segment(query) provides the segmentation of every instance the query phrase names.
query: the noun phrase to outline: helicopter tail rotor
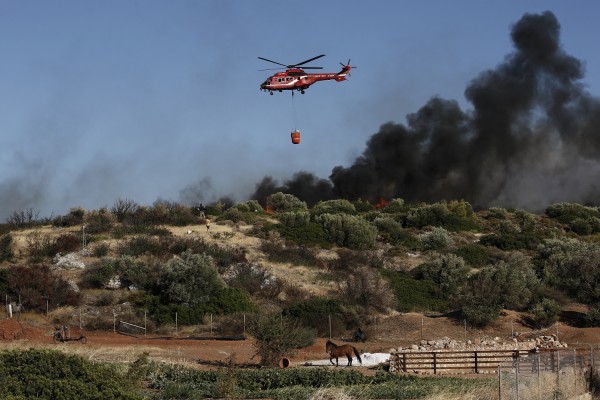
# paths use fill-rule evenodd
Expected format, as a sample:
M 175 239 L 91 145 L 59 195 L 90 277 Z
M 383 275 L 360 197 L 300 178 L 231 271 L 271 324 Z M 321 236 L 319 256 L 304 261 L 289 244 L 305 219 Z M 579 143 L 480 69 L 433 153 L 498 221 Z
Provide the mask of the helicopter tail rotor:
M 352 66 L 350 66 L 350 63 L 351 59 L 348 59 L 348 62 L 345 64 L 341 62 L 339 63 L 342 67 L 342 71 L 339 72 L 338 75 L 342 75 L 342 74 L 350 76 L 350 70 L 358 67 Z

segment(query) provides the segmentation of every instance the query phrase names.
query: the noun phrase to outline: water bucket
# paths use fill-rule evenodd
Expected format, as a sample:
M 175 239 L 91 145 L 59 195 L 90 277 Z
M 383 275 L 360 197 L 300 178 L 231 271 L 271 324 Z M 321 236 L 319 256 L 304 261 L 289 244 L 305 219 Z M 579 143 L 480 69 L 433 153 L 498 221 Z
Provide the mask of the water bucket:
M 285 358 L 281 358 L 279 362 L 279 367 L 283 369 L 291 367 L 290 366 L 290 361 L 289 359 L 284 357 Z
M 299 144 L 300 142 L 300 132 L 299 130 L 295 130 L 291 132 L 291 139 L 293 144 Z

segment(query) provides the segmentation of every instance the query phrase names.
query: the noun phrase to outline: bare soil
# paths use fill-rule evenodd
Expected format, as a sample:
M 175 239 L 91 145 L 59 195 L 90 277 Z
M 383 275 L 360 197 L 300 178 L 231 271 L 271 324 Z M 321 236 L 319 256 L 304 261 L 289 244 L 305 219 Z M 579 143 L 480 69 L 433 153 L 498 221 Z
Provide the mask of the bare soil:
M 87 345 L 76 341 L 54 344 L 51 337 L 56 327 L 39 319 L 31 319 L 21 316 L 20 323 L 16 318 L 0 320 L 0 349 L 35 348 L 59 349 L 66 352 L 78 354 L 89 359 L 125 363 L 134 362 L 142 353 L 147 353 L 151 359 L 190 366 L 201 369 L 213 369 L 224 365 L 231 356 L 239 366 L 257 367 L 259 359 L 255 355 L 253 338 L 242 340 L 203 340 L 193 339 L 182 334 L 170 336 L 161 335 L 131 336 L 109 331 L 86 331 L 71 326 L 71 337 L 78 337 L 81 332 L 88 338 Z M 513 337 L 523 340 L 540 335 L 558 334 L 559 340 L 566 343 L 571 347 L 584 347 L 595 346 L 600 343 L 600 328 L 583 328 L 571 326 L 562 322 L 547 330 L 535 330 L 525 325 L 525 315 L 506 310 L 496 323 L 484 330 L 475 330 L 447 316 L 427 316 L 416 313 L 409 313 L 380 318 L 364 329 L 368 336 L 366 343 L 352 343 L 363 353 L 385 353 L 402 346 L 418 343 L 421 339 L 432 340 L 447 337 L 456 340 L 473 340 L 494 338 L 498 341 L 511 342 Z M 303 366 L 307 361 L 328 359 L 325 349 L 325 338 L 317 338 L 313 345 L 286 355 L 292 367 Z M 343 338 L 332 338 L 337 343 L 348 342 Z M 579 307 L 573 306 L 574 313 L 578 312 Z M 367 373 L 367 367 L 360 368 Z

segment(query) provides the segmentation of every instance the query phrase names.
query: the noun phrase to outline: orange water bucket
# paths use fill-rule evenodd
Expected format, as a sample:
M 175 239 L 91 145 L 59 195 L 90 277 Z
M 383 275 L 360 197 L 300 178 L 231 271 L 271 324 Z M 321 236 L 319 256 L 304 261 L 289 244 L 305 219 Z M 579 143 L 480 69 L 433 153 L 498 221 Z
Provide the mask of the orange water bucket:
M 299 130 L 295 130 L 291 132 L 291 139 L 293 144 L 299 144 L 300 142 L 300 132 Z

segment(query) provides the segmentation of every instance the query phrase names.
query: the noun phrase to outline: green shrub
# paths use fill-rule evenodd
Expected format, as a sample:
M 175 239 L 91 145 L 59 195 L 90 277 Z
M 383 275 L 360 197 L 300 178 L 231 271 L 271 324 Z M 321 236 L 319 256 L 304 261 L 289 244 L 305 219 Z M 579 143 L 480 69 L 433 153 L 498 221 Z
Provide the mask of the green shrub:
M 194 254 L 190 249 L 179 256 L 174 257 L 168 261 L 160 277 L 161 295 L 166 300 L 165 303 L 172 303 L 192 306 L 207 302 L 215 293 L 225 287 L 225 283 L 219 275 L 213 260 L 209 255 L 203 254 Z
M 212 257 L 217 267 L 222 270 L 235 263 L 242 262 L 246 260 L 245 250 L 241 248 L 224 247 L 208 242 L 203 239 L 193 238 L 179 238 L 175 237 L 166 239 L 163 241 L 168 250 L 169 254 L 177 255 L 189 250 L 196 254 L 200 254 L 204 253 Z
M 413 270 L 413 274 L 418 278 L 433 281 L 440 287 L 445 298 L 451 298 L 462 290 L 467 281 L 469 269 L 462 258 L 453 254 L 438 255 L 428 262 L 420 266 Z
M 257 314 L 248 321 L 247 331 L 254 337 L 255 341 L 256 355 L 260 356 L 260 365 L 272 367 L 278 365 L 280 358 L 292 350 L 297 349 L 311 345 L 314 341 L 316 334 L 314 330 L 301 326 L 297 321 L 283 317 L 279 314 Z
M 546 215 L 557 220 L 562 223 L 568 223 L 577 218 L 582 218 L 586 219 L 589 217 L 595 217 L 600 218 L 600 210 L 596 207 L 589 207 L 574 203 L 567 203 L 563 202 L 550 205 L 546 210 Z
M 407 272 L 399 272 L 387 270 L 382 270 L 382 274 L 388 281 L 396 300 L 396 310 L 401 312 L 420 311 L 445 311 L 448 306 L 447 300 L 441 298 L 440 293 L 440 289 L 433 281 L 416 279 Z
M 316 204 L 311 211 L 313 215 L 330 214 L 340 214 L 338 213 L 354 215 L 357 212 L 355 207 L 350 201 L 342 199 L 334 200 L 321 201 Z
M 259 202 L 256 200 L 249 200 L 245 202 L 235 205 L 234 207 L 242 212 L 263 213 L 263 209 Z
M 293 211 L 302 210 L 307 210 L 307 204 L 296 197 L 290 194 L 285 194 L 281 192 L 277 192 L 268 197 L 267 202 L 267 208 L 272 211 L 279 212 Z
M 462 201 L 441 202 L 428 205 L 426 204 L 409 210 L 406 217 L 406 225 L 410 227 L 421 228 L 428 226 L 439 226 L 452 231 L 471 230 L 475 230 L 479 229 L 479 225 L 477 217 L 470 204 L 461 200 Z
M 321 224 L 319 224 L 312 222 L 310 222 L 304 225 L 291 227 L 283 224 L 278 224 L 271 227 L 277 231 L 281 236 L 284 239 L 288 242 L 292 242 L 301 246 L 314 246 L 327 249 L 332 247 L 334 243 L 330 239 L 327 233 Z
M 321 214 L 315 218 L 316 222 L 322 225 L 330 240 L 338 245 L 354 249 L 366 249 L 372 247 L 375 242 L 376 234 L 376 229 L 362 218 L 354 215 L 338 214 Z
M 83 271 L 82 278 L 82 282 L 86 287 L 97 288 L 103 288 L 109 283 L 110 279 L 114 277 L 116 273 L 116 269 L 114 265 L 113 260 L 109 259 L 103 259 L 98 263 L 90 266 Z
M 454 250 L 453 253 L 465 260 L 466 263 L 472 267 L 479 268 L 492 262 L 492 256 L 490 251 L 488 247 L 482 245 L 477 243 L 469 243 Z
M 419 240 L 421 248 L 425 250 L 433 250 L 440 251 L 445 250 L 452 246 L 454 242 L 451 236 L 448 231 L 443 228 L 439 227 L 432 227 L 431 230 L 420 235 L 419 236 Z
M 0 353 L 0 375 L 4 378 L 0 379 L 0 397 L 4 399 L 56 399 L 67 400 L 116 399 L 127 400 L 142 399 L 142 396 L 137 395 L 123 375 L 117 372 L 116 368 L 105 364 L 94 363 L 76 355 L 71 355 L 58 351 L 29 349 L 23 350 L 4 351 Z
M 539 328 L 548 327 L 555 323 L 558 319 L 561 308 L 557 302 L 551 299 L 543 298 L 540 302 L 535 304 L 530 310 L 534 324 Z
M 397 199 L 392 199 L 392 200 L 382 207 L 380 209 L 383 213 L 394 214 L 401 213 L 405 213 L 408 211 L 409 207 L 405 204 L 404 200 L 400 198 L 395 198 Z
M 53 219 L 52 224 L 53 226 L 62 227 L 66 227 L 79 225 L 83 225 L 84 221 L 85 214 L 85 210 L 80 207 L 72 208 L 68 214 L 64 216 L 59 216 Z
M 483 237 L 480 240 L 480 244 L 488 246 L 494 246 L 505 251 L 529 249 L 535 249 L 538 245 L 540 241 L 539 237 L 529 230 L 523 231 L 515 224 L 509 221 L 503 221 L 499 224 L 497 232 Z
M 109 254 L 110 250 L 110 245 L 107 243 L 97 243 L 93 248 L 93 253 L 94 257 L 100 258 L 105 257 Z
M 247 222 L 245 214 L 249 214 L 243 212 L 236 208 L 231 208 L 226 211 L 220 214 L 219 219 L 219 220 L 224 221 L 231 221 L 234 223 L 243 222 Z
M 539 253 L 535 260 L 539 273 L 547 284 L 555 288 L 566 291 L 569 295 L 586 304 L 600 304 L 600 244 L 592 242 L 585 242 L 573 239 L 551 239 L 544 242 L 539 248 Z
M 488 299 L 479 297 L 467 297 L 463 302 L 462 308 L 461 310 L 464 317 L 469 323 L 477 327 L 483 327 L 497 319 L 500 315 L 500 310 L 501 308 L 498 303 L 489 301 Z
M 368 212 L 373 210 L 373 207 L 368 201 L 360 199 L 358 199 L 352 202 L 352 203 L 356 211 L 360 213 Z
M 211 314 L 225 315 L 243 312 L 254 312 L 255 308 L 250 298 L 245 290 L 238 288 L 225 287 L 213 291 L 210 297 L 204 302 L 193 305 L 169 303 L 165 303 L 163 297 L 159 294 L 144 296 L 144 307 L 148 310 L 150 315 L 155 322 L 159 324 L 174 324 L 177 314 L 177 323 L 180 325 L 189 325 L 202 324 L 206 315 Z
M 403 228 L 401 223 L 390 217 L 378 217 L 373 220 L 373 224 L 377 230 L 381 240 L 382 240 L 393 245 L 403 245 L 410 249 L 416 249 L 419 244 L 418 239 L 407 230 Z
M 206 371 L 169 364 L 150 362 L 144 369 L 145 377 L 149 387 L 155 392 L 160 390 L 161 398 L 193 399 L 216 398 L 270 398 L 280 400 L 334 399 L 336 398 L 403 399 L 429 398 L 437 395 L 441 392 L 448 393 L 449 398 L 463 398 L 465 393 L 479 393 L 481 398 L 491 398 L 497 391 L 495 380 L 487 378 L 468 379 L 451 377 L 424 377 L 402 374 L 392 374 L 379 371 L 374 375 L 362 373 L 356 369 L 338 368 L 288 368 L 284 369 L 264 368 L 259 369 L 235 368 L 231 372 L 229 364 L 226 371 Z M 233 375 L 235 384 L 231 391 L 223 392 L 223 380 Z
M 591 223 L 587 220 L 582 218 L 576 218 L 570 222 L 569 227 L 572 231 L 580 235 L 586 236 L 592 234 L 593 230 Z
M 140 235 L 129 239 L 119 244 L 118 253 L 123 256 L 137 257 L 145 254 L 159 256 L 169 254 L 168 245 L 169 241 L 162 241 L 158 238 L 147 235 Z
M 503 260 L 496 264 L 484 267 L 476 274 L 470 277 L 462 299 L 463 307 L 472 308 L 476 311 L 478 301 L 483 309 L 487 306 L 494 308 L 504 308 L 521 311 L 531 307 L 540 298 L 541 288 L 541 283 L 535 272 L 531 263 L 527 257 L 519 253 L 510 254 L 508 260 Z
M 509 212 L 505 208 L 497 207 L 492 207 L 488 209 L 488 216 L 494 218 L 501 220 L 507 220 L 509 217 Z
M 279 218 L 280 222 L 285 226 L 291 228 L 298 228 L 306 226 L 310 221 L 310 213 L 307 211 L 292 211 L 288 212 L 280 213 Z

